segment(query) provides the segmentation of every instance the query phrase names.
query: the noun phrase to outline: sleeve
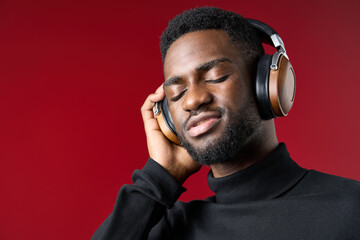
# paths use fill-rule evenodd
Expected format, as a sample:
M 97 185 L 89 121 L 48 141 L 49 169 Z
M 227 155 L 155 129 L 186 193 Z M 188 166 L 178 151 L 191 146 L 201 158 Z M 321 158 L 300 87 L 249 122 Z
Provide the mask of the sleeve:
M 132 176 L 133 184 L 122 186 L 118 194 L 114 208 L 112 212 L 95 232 L 91 239 L 127 239 L 132 240 L 143 239 L 147 239 L 149 232 L 159 221 L 164 215 L 167 208 L 171 208 L 178 198 L 186 189 L 180 186 L 176 180 L 160 165 L 150 158 L 142 170 L 135 170 Z

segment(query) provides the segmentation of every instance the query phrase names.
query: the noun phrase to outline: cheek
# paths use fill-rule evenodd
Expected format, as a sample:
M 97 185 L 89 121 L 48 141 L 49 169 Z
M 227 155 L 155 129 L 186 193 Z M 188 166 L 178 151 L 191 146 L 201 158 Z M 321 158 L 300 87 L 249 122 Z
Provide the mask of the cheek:
M 217 88 L 217 92 L 215 101 L 216 105 L 218 105 L 227 109 L 231 111 L 236 111 L 240 109 L 241 109 L 242 105 L 246 102 L 251 95 L 248 88 L 243 82 L 236 79 L 234 79 L 227 84 Z

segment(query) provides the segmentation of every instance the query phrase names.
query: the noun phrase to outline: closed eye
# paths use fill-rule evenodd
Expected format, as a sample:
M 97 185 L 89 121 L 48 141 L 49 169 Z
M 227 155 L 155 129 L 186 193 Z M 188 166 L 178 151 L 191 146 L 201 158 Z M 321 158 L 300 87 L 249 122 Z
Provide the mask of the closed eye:
M 184 89 L 180 94 L 170 99 L 172 101 L 177 101 L 178 100 L 183 96 L 186 91 L 186 89 Z
M 227 75 L 218 79 L 212 80 L 205 80 L 205 82 L 210 83 L 220 83 L 225 81 L 230 75 Z M 177 101 L 185 94 L 186 90 L 185 88 L 180 94 L 170 99 L 172 101 Z
M 218 79 L 212 80 L 204 80 L 208 83 L 220 83 L 225 81 L 230 75 L 227 75 L 223 77 Z

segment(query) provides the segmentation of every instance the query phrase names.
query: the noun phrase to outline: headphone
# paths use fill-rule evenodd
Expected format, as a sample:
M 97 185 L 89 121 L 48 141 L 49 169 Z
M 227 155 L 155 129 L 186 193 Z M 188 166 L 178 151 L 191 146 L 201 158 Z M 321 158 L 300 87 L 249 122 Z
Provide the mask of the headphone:
M 263 43 L 269 44 L 278 50 L 272 55 L 268 55 L 264 54 L 258 61 L 255 83 L 255 91 L 258 108 L 261 117 L 265 120 L 286 116 L 290 110 L 293 104 L 295 95 L 295 74 L 286 52 L 284 44 L 282 40 L 275 30 L 266 24 L 257 20 L 251 19 L 246 19 L 256 31 Z M 161 130 L 168 139 L 174 143 L 179 145 L 181 144 L 178 138 L 170 112 L 167 98 L 165 97 L 163 100 L 155 104 L 154 111 L 154 115 L 158 122 Z

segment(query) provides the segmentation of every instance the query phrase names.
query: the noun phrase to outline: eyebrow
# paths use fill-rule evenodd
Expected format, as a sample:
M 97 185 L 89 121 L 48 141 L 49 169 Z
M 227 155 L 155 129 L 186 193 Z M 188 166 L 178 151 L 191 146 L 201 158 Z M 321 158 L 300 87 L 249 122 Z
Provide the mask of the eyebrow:
M 182 79 L 180 76 L 175 76 L 173 77 L 172 77 L 167 80 L 163 83 L 163 87 L 167 87 L 171 85 L 178 84 L 179 84 Z
M 194 69 L 198 72 L 207 72 L 218 64 L 224 62 L 232 62 L 230 59 L 226 58 L 218 58 L 220 59 L 215 59 L 208 62 L 204 63 Z M 163 85 L 165 87 L 167 87 L 171 85 L 178 84 L 181 82 L 182 78 L 179 76 L 174 76 L 165 81 Z
M 199 66 L 194 70 L 199 71 L 205 72 L 208 71 L 214 67 L 218 64 L 224 62 L 230 62 L 232 61 L 227 58 L 218 58 L 220 59 L 215 59 L 205 63 Z

